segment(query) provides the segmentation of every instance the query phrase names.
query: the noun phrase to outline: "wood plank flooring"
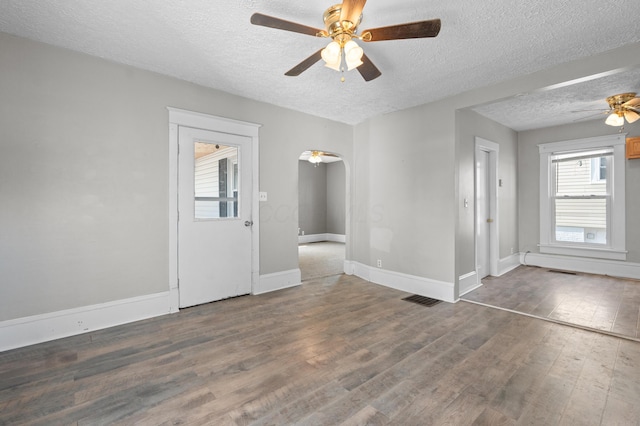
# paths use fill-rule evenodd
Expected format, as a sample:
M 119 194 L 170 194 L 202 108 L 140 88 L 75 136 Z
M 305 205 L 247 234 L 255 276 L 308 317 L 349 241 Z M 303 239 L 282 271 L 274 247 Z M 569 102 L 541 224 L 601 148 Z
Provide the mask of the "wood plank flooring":
M 400 300 L 408 294 L 342 275 L 305 282 L 302 286 L 262 295 L 242 297 L 191 308 L 174 314 L 20 349 L 0 353 L 0 424 L 67 425 L 133 424 L 246 425 L 363 425 L 515 425 L 519 424 L 608 425 L 638 425 L 640 417 L 640 343 L 557 324 L 465 302 L 426 307 Z
M 500 277 L 487 277 L 482 280 L 483 286 L 463 296 L 462 299 L 481 303 L 553 320 L 618 334 L 640 340 L 640 281 L 599 275 L 578 273 L 571 274 L 530 266 L 520 266 Z
M 324 242 L 307 243 L 298 245 L 299 261 L 299 267 L 301 271 L 301 277 L 302 281 L 340 274 L 344 272 L 345 248 L 345 244 L 336 242 L 322 241 Z

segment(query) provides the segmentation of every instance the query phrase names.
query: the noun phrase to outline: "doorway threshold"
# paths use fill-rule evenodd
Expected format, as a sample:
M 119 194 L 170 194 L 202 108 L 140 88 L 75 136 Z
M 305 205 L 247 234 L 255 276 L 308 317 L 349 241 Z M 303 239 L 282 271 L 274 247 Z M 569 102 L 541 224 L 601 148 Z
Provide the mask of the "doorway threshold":
M 619 338 L 640 343 L 640 338 L 630 336 L 609 331 L 567 322 L 546 317 L 530 314 L 506 308 L 466 299 L 460 299 L 460 301 L 508 312 L 557 324 L 592 332 Z

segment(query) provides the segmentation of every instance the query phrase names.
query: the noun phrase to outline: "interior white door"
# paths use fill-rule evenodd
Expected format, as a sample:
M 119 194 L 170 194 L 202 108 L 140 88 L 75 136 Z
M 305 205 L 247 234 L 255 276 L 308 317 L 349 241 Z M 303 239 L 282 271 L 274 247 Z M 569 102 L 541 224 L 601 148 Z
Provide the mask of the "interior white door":
M 489 187 L 490 175 L 489 152 L 482 150 L 477 150 L 476 155 L 476 247 L 477 273 L 480 280 L 490 274 L 490 226 L 493 219 L 490 217 L 490 196 Z
M 250 293 L 251 289 L 251 263 L 252 249 L 251 245 L 252 219 L 251 205 L 252 195 L 252 151 L 251 138 L 247 137 L 179 126 L 178 134 L 179 153 L 178 158 L 178 270 L 179 306 L 186 307 Z

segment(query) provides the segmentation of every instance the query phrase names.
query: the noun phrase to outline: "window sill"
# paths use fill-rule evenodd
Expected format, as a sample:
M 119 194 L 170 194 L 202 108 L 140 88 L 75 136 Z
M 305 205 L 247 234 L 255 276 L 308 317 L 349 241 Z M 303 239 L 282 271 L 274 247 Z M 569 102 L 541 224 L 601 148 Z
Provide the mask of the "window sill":
M 627 250 L 621 250 L 598 248 L 579 247 L 571 246 L 547 245 L 539 244 L 540 253 L 566 255 L 571 256 L 595 258 L 615 260 L 626 260 Z

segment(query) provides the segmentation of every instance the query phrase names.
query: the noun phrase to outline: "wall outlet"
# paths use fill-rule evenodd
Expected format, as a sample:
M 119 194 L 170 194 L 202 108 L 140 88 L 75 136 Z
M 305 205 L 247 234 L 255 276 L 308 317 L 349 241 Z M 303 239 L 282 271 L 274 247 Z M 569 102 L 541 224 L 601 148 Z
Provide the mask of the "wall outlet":
M 266 202 L 268 200 L 267 196 L 267 192 L 259 192 L 259 201 Z
M 377 262 L 377 267 L 381 268 L 382 267 L 382 263 L 381 259 L 378 259 Z

